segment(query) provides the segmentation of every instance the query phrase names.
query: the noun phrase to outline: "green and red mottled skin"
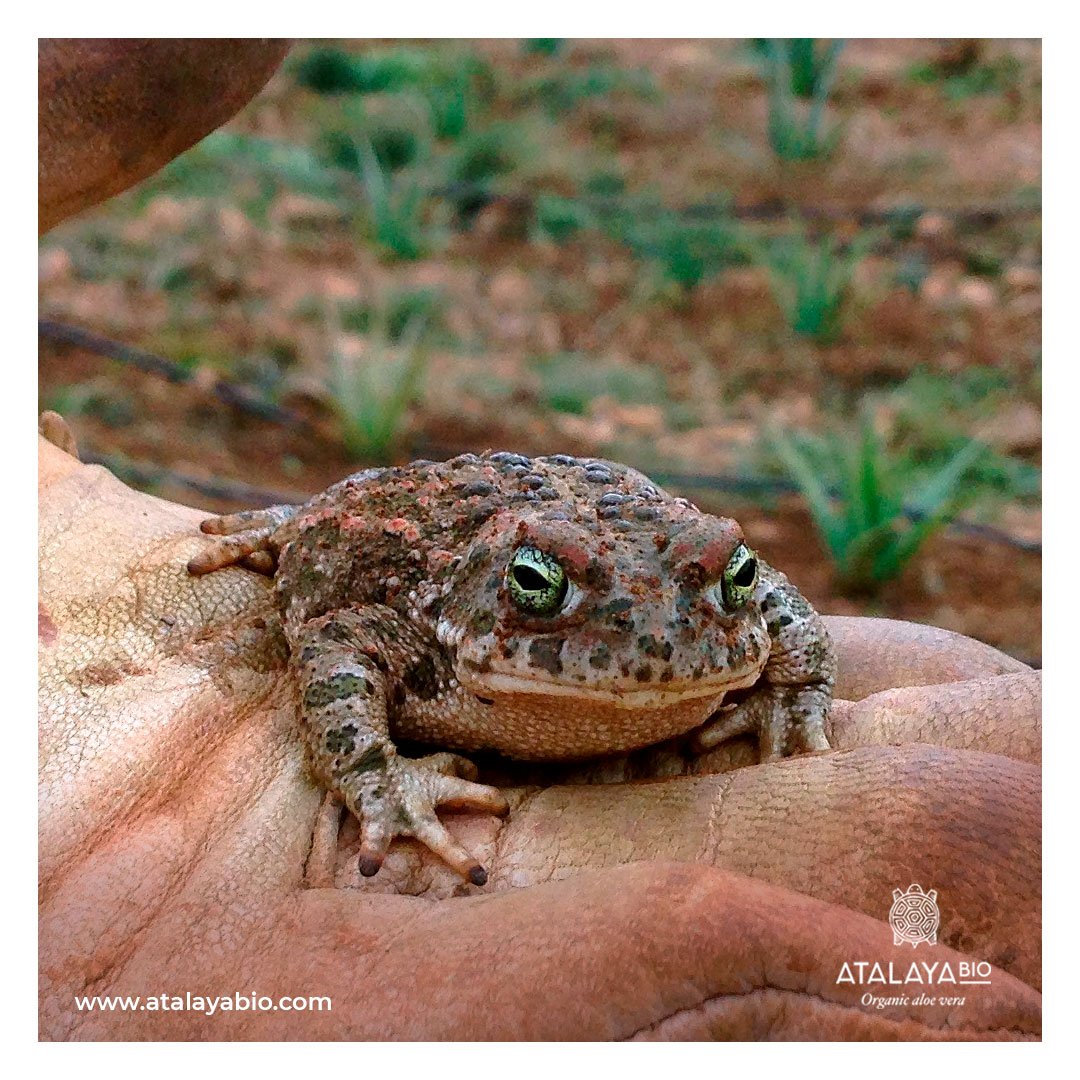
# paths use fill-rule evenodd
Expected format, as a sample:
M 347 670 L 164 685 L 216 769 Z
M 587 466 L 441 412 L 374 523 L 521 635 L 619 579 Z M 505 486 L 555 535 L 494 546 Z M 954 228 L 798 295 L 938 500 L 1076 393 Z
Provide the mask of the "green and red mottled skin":
M 200 574 L 239 562 L 268 572 L 272 567 L 315 774 L 362 821 L 361 871 L 375 873 L 394 835 L 415 836 L 477 884 L 485 873 L 438 821 L 437 806 L 459 806 L 502 814 L 507 807 L 498 790 L 468 780 L 470 763 L 447 751 L 417 760 L 399 756 L 394 739 L 405 738 L 454 751 L 492 750 L 521 760 L 571 760 L 625 752 L 693 731 L 701 748 L 748 731 L 757 732 L 763 760 L 829 747 L 823 730 L 835 676 L 835 656 L 819 616 L 782 574 L 756 559 L 757 577 L 738 604 L 726 600 L 721 581 L 734 557 L 750 557 L 737 522 L 702 513 L 686 500 L 672 497 L 635 470 L 610 462 L 559 455 L 534 458 L 501 452 L 357 473 L 299 507 L 276 507 L 204 521 L 203 530 L 221 538 L 188 568 Z M 557 561 L 567 582 L 561 606 L 549 615 L 522 610 L 508 586 L 508 567 L 523 548 Z M 720 709 L 726 692 L 744 690 L 739 704 Z

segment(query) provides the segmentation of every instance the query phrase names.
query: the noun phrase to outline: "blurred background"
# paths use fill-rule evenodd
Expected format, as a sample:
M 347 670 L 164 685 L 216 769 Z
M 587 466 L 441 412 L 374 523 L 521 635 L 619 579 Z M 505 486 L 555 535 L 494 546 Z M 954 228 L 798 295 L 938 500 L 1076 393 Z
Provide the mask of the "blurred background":
M 623 459 L 707 510 L 739 518 L 751 542 L 824 612 L 902 617 L 961 631 L 1037 665 L 1041 656 L 1041 57 L 1039 41 L 778 39 L 686 41 L 325 41 L 298 45 L 265 91 L 243 113 L 146 183 L 46 235 L 40 244 L 40 406 L 65 415 L 84 454 L 140 489 L 213 511 L 302 499 L 362 466 L 493 448 Z

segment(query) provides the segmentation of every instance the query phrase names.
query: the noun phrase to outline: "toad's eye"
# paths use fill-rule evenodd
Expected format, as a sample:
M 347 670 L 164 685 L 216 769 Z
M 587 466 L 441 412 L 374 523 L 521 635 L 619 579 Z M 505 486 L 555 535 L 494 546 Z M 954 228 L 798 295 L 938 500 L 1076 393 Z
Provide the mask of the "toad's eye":
M 531 546 L 522 546 L 514 554 L 507 569 L 506 580 L 511 597 L 518 608 L 531 614 L 550 615 L 558 611 L 566 597 L 568 589 L 568 579 L 559 562 L 551 556 Z
M 742 608 L 749 600 L 757 583 L 758 565 L 754 553 L 744 544 L 740 544 L 735 550 L 723 574 L 722 581 L 722 595 L 725 607 L 730 610 Z

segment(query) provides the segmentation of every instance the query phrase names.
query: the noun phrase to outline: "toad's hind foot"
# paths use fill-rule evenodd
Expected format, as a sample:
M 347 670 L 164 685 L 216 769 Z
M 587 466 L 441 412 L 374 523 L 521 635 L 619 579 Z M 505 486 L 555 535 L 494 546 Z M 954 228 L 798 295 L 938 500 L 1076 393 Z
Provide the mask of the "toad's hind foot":
M 276 505 L 261 510 L 249 511 L 205 519 L 200 525 L 201 532 L 217 537 L 205 551 L 188 562 L 187 569 L 193 575 L 200 576 L 232 565 L 241 564 L 259 573 L 272 574 L 276 566 L 276 556 L 278 545 L 275 540 L 278 529 L 296 515 L 300 507 L 288 505 Z
M 340 778 L 339 786 L 347 805 L 361 821 L 360 873 L 368 878 L 380 870 L 391 841 L 397 836 L 413 837 L 442 859 L 463 877 L 478 886 L 486 883 L 487 873 L 473 855 L 455 840 L 437 816 L 436 808 L 465 809 L 502 816 L 508 812 L 508 804 L 498 789 L 462 778 L 454 773 L 463 770 L 462 759 L 453 754 L 437 754 L 427 758 L 413 760 L 396 757 L 386 762 L 385 772 L 373 783 L 361 773 Z

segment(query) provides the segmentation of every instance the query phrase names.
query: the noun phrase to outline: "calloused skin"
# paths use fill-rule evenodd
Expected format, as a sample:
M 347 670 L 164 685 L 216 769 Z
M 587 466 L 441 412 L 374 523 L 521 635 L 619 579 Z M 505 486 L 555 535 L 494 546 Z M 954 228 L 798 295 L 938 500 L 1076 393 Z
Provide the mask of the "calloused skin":
M 752 766 L 752 744 L 720 748 L 692 767 L 662 754 L 634 767 L 661 778 L 650 783 L 586 784 L 582 774 L 511 776 L 510 816 L 444 815 L 448 827 L 491 871 L 483 890 L 470 885 L 415 843 L 399 840 L 377 879 L 359 878 L 356 825 L 341 825 L 306 772 L 266 580 L 240 568 L 191 579 L 184 564 L 200 550 L 199 512 L 142 495 L 43 439 L 40 452 L 40 1033 L 44 1039 L 155 1039 L 1038 1038 L 1041 1025 L 1039 675 L 985 645 L 927 627 L 868 619 L 829 619 L 840 662 L 828 752 Z M 964 1005 L 863 1007 L 864 988 L 836 982 L 843 963 L 863 959 L 906 966 L 932 952 L 894 944 L 886 919 L 893 887 L 937 888 L 942 920 L 933 960 L 992 962 L 991 985 L 966 988 Z M 74 995 L 185 993 L 330 996 L 327 1012 L 79 1011 Z M 613 780 L 625 766 L 611 763 L 595 771 Z

